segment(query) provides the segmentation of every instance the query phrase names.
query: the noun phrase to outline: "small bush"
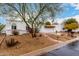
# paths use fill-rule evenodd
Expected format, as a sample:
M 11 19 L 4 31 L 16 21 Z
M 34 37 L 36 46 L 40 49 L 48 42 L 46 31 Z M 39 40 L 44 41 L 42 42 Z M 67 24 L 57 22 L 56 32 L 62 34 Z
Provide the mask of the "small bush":
M 42 37 L 42 34 L 40 34 L 39 37 Z
M 77 33 L 79 34 L 79 30 Z
M 5 40 L 5 42 L 7 46 L 8 47 L 12 47 L 18 44 L 20 42 L 16 41 L 15 40 L 14 38 L 10 38 L 9 40 Z
M 46 25 L 51 25 L 51 23 L 49 21 L 44 24 Z
M 19 35 L 19 32 L 15 30 L 11 32 L 13 33 L 11 34 L 15 35 Z

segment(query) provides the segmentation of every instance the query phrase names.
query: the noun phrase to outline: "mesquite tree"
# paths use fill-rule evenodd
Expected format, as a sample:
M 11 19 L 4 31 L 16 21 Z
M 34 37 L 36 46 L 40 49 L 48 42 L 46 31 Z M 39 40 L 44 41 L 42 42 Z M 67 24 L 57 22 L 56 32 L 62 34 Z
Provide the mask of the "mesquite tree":
M 54 3 L 49 4 L 47 3 L 48 4 L 44 3 L 13 3 L 15 4 L 9 3 L 5 3 L 7 4 L 0 4 L 0 14 L 6 17 L 10 17 L 14 18 L 14 19 L 18 17 L 25 22 L 25 23 L 27 27 L 28 32 L 31 33 L 32 37 L 35 37 L 37 32 L 39 32 L 38 29 L 42 27 L 41 26 L 45 23 L 43 22 L 50 17 L 51 19 L 52 17 L 52 21 L 55 17 L 55 16 L 59 14 L 63 9 L 62 4 Z

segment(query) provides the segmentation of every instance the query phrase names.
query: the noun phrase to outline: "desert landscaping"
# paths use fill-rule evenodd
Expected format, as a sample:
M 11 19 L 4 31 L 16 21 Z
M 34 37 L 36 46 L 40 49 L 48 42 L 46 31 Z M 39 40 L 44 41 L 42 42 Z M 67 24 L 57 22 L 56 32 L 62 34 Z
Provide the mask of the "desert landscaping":
M 65 43 L 65 41 L 72 40 L 72 38 L 69 37 L 63 37 L 64 40 L 62 40 L 62 36 L 59 36 L 59 38 L 58 39 L 56 38 L 57 35 L 54 35 L 49 33 L 47 34 L 47 33 L 46 34 L 41 33 L 37 34 L 37 37 L 33 38 L 31 36 L 29 33 L 28 34 L 23 34 L 23 35 L 10 35 L 10 36 L 6 36 L 5 39 L 1 45 L 0 47 L 0 55 L 7 56 L 8 55 L 10 56 L 11 55 L 11 56 L 22 55 L 26 54 L 27 55 L 27 53 L 33 52 L 32 52 L 40 49 L 42 49 L 46 47 L 49 47 L 49 46 L 54 46 L 54 45 L 61 44 L 62 42 L 63 41 Z M 1 39 L 4 38 L 4 35 L 0 36 L 0 40 L 2 41 Z M 54 48 L 51 48 L 53 49 L 58 46 L 55 46 Z M 51 35 L 53 35 L 54 37 L 51 37 Z M 46 37 L 45 35 L 47 35 Z M 11 42 L 11 43 L 8 43 Z M 50 38 L 52 38 L 50 39 Z M 53 39 L 51 40 L 51 39 Z M 16 42 L 18 42 L 16 43 Z M 50 37 L 50 38 L 49 37 Z M 61 41 L 61 42 L 60 42 Z M 39 52 L 38 52 L 39 53 Z M 44 53 L 45 53 L 45 52 Z
M 11 39 L 11 38 L 15 40 L 16 41 L 18 41 L 17 45 L 12 47 L 8 46 L 6 46 L 5 41 L 3 43 L 0 48 L 0 55 L 23 55 L 23 54 L 31 52 L 36 50 L 39 49 L 52 45 L 59 43 L 55 41 L 51 41 L 47 38 L 43 36 L 39 37 L 39 36 L 33 39 L 32 38 L 30 35 L 31 34 L 27 34 L 25 35 L 20 35 L 12 36 L 8 36 L 4 39 L 6 40 L 7 39 Z
M 64 8 L 60 6 L 64 6 L 62 4 L 54 3 L 50 4 L 46 3 L 47 4 L 41 3 L 37 3 L 39 4 L 33 3 L 28 3 L 30 4 L 24 3 L 16 3 L 14 4 L 8 3 L 4 4 L 0 4 L 0 16 L 3 17 L 2 21 L 5 17 L 5 23 L 0 23 L 0 56 L 40 56 L 49 52 L 54 51 L 63 47 L 64 46 L 68 46 L 66 45 L 70 44 L 70 46 L 74 46 L 75 44 L 75 41 L 79 41 L 79 23 L 76 18 L 73 18 L 73 17 L 62 20 L 62 22 L 59 22 L 61 18 L 57 21 L 56 19 L 56 15 L 57 17 L 60 13 L 60 15 L 62 14 L 62 10 L 64 10 Z M 73 42 L 74 44 L 72 44 Z

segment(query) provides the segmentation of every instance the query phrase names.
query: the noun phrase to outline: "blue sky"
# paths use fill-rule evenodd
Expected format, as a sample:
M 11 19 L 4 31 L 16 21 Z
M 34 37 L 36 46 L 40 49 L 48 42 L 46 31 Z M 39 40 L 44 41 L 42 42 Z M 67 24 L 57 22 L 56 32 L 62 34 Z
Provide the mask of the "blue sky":
M 77 16 L 79 15 L 79 4 L 70 4 L 66 3 L 64 4 L 63 5 L 65 10 L 64 11 L 64 12 L 59 15 L 58 18 L 62 18 L 63 19 L 68 17 L 72 17 Z M 1 17 L 0 18 L 0 23 L 6 24 L 4 23 L 6 23 L 5 18 Z
M 0 23 L 5 24 L 6 22 L 4 17 L 0 17 Z
M 59 15 L 56 21 L 59 23 L 60 23 L 69 18 L 75 18 L 79 23 L 79 3 L 74 3 L 76 4 L 70 3 L 72 4 L 68 3 L 70 4 L 66 3 L 62 5 L 64 6 L 64 12 Z
M 79 6 L 78 6 L 75 4 L 64 4 L 64 9 L 65 9 L 63 13 L 58 17 L 62 18 L 69 17 L 77 15 L 79 15 L 79 10 L 75 8 L 78 8 Z M 78 3 L 78 5 L 79 5 L 79 4 Z

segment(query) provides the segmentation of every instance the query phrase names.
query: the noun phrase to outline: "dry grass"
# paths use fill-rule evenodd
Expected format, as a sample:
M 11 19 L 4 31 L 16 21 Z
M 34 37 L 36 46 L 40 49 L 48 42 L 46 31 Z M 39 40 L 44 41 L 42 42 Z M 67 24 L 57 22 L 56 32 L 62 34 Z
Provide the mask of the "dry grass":
M 16 46 L 8 48 L 8 46 L 7 48 L 4 41 L 2 45 L 0 48 L 0 55 L 13 55 L 11 56 L 16 55 L 21 55 L 32 51 L 46 47 L 52 45 L 57 44 L 59 42 L 51 41 L 45 37 L 44 36 L 33 38 L 32 38 L 30 34 L 26 34 L 28 35 L 23 35 L 11 36 L 7 36 L 6 39 L 13 38 L 19 41 L 21 43 Z M 0 36 L 0 40 L 1 38 L 3 36 Z

